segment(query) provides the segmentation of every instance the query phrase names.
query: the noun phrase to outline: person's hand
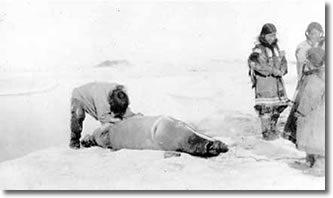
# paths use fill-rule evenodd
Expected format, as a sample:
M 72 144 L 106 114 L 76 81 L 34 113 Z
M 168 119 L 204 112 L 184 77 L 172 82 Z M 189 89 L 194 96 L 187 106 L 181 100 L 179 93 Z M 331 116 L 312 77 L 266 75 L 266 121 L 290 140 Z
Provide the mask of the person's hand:
M 260 54 L 258 58 L 258 61 L 261 63 L 266 63 L 267 61 L 266 57 L 264 55 Z
M 101 125 L 102 126 L 96 129 L 97 130 L 101 130 L 101 132 L 105 131 L 108 127 L 112 126 L 113 123 L 105 123 Z
M 284 76 L 283 75 L 283 73 L 279 70 L 274 68 L 273 70 L 273 74 L 272 72 L 273 76 L 278 77 Z
M 124 119 L 137 116 L 144 116 L 142 113 L 138 112 L 139 113 L 134 113 L 130 114 L 125 117 L 124 118 Z
M 120 122 L 122 120 L 119 118 L 111 118 L 110 123 L 114 124 L 115 123 Z
M 287 103 L 289 107 L 292 107 L 295 103 L 295 101 L 289 100 L 288 99 Z

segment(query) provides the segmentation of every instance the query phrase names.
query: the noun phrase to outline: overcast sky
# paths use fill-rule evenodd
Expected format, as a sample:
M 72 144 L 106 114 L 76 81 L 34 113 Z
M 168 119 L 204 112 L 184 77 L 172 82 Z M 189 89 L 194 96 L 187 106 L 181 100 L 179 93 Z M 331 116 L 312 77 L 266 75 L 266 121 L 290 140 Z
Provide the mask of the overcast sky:
M 15 70 L 19 71 L 28 70 L 51 70 L 55 68 L 84 67 L 97 64 L 105 60 L 126 59 L 135 63 L 136 60 L 147 60 L 168 62 L 178 64 L 203 60 L 218 59 L 235 60 L 246 60 L 249 53 L 264 23 L 269 22 L 276 24 L 280 41 L 280 47 L 286 51 L 289 60 L 294 60 L 294 52 L 298 43 L 305 39 L 304 32 L 308 24 L 312 21 L 318 21 L 325 27 L 325 5 L 324 1 L 315 0 L 311 1 L 189 1 L 97 1 L 89 0 L 81 1 L 77 0 L 55 1 L 46 0 L 40 1 L 35 0 L 27 1 L 8 1 L 0 2 L 0 71 Z

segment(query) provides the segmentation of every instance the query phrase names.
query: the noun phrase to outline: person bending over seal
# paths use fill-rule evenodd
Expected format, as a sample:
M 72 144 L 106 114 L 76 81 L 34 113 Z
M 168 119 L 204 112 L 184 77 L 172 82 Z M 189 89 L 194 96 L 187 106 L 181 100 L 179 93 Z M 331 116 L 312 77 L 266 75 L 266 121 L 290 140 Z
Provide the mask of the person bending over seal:
M 138 114 L 134 114 L 130 117 L 128 117 L 117 123 L 104 129 L 99 128 L 94 131 L 92 135 L 86 135 L 80 143 L 84 147 L 99 146 L 105 148 L 109 148 L 114 150 L 118 150 L 123 148 L 130 149 L 145 149 L 171 151 L 185 152 L 195 156 L 208 157 L 216 156 L 220 154 L 228 151 L 228 146 L 222 142 L 213 138 L 198 132 L 187 124 L 181 121 L 168 116 L 145 116 L 140 113 Z M 110 99 L 112 104 L 110 108 L 112 113 L 117 117 L 122 119 L 129 104 L 129 100 L 127 94 L 122 90 L 114 90 L 111 95 Z
M 80 143 L 81 133 L 83 129 L 83 122 L 86 116 L 86 113 L 90 115 L 101 123 L 101 130 L 121 120 L 116 118 L 112 114 L 110 110 L 110 102 L 109 98 L 113 90 L 119 89 L 124 90 L 125 88 L 124 86 L 116 83 L 102 82 L 91 82 L 78 87 L 73 89 L 72 93 L 71 102 L 71 121 L 70 128 L 71 130 L 69 147 L 73 149 L 80 149 Z M 125 117 L 132 114 L 131 109 L 126 109 L 127 113 L 122 117 Z

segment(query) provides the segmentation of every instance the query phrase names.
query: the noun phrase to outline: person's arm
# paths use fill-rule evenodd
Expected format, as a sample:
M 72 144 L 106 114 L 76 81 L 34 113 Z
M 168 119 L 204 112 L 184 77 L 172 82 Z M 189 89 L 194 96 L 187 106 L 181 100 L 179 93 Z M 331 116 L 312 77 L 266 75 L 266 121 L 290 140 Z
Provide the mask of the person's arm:
M 95 97 L 94 102 L 95 100 L 95 106 L 98 118 L 98 119 L 102 124 L 109 123 L 113 124 L 120 121 L 122 119 L 116 118 L 115 118 L 111 112 L 109 102 L 108 104 L 107 98 Z
M 276 56 L 271 59 L 273 67 L 274 67 L 273 72 L 273 76 L 276 77 L 281 77 L 288 73 L 287 66 L 287 61 L 285 57 L 285 52 L 283 51 L 281 51 L 279 56 Z
M 316 79 L 316 77 L 314 76 L 309 76 L 306 78 L 312 78 L 310 79 L 305 79 L 302 83 L 306 83 L 301 97 L 297 111 L 300 116 L 306 116 L 310 113 L 315 109 L 316 109 L 323 97 L 325 93 L 325 89 L 324 84 L 320 79 Z
M 285 52 L 283 51 L 281 51 L 280 60 L 280 71 L 281 71 L 283 76 L 287 74 L 288 72 L 288 65 L 287 60 L 285 56 Z
M 102 115 L 98 117 L 98 119 L 102 124 L 109 123 L 113 124 L 120 121 L 122 120 L 119 118 L 112 117 L 114 116 L 108 113 L 105 114 L 102 114 Z
M 256 72 L 264 76 L 268 76 L 273 74 L 274 70 L 274 69 L 271 64 L 263 54 L 259 48 L 256 48 L 250 56 L 249 59 L 249 66 Z
M 306 42 L 302 42 L 304 43 L 299 44 L 296 49 L 295 53 L 296 61 L 297 61 L 296 66 L 298 78 L 300 79 L 302 75 L 302 72 L 306 63 L 306 59 L 305 54 L 307 48 L 306 45 L 307 45 Z

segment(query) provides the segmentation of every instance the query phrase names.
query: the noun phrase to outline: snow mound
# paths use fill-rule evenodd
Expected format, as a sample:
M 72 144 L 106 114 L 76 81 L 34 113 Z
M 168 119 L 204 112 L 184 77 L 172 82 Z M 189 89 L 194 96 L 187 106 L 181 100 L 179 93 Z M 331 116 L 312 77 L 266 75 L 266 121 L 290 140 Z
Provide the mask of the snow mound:
M 123 66 L 127 67 L 131 65 L 129 61 L 127 60 L 106 60 L 96 65 L 95 67 L 119 67 Z
M 8 76 L 5 78 L 0 79 L 0 96 L 11 96 L 22 95 L 35 94 L 48 92 L 54 90 L 58 85 L 57 81 L 54 79 L 39 78 L 36 76 L 33 77 L 28 75 L 23 75 L 25 76 Z

